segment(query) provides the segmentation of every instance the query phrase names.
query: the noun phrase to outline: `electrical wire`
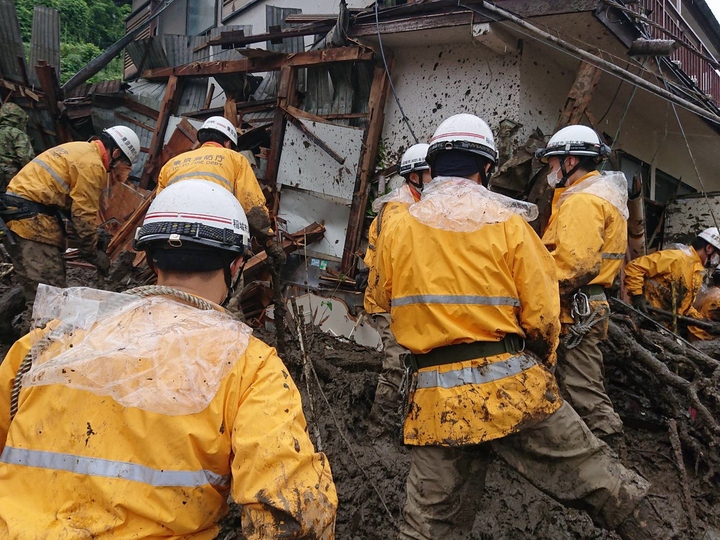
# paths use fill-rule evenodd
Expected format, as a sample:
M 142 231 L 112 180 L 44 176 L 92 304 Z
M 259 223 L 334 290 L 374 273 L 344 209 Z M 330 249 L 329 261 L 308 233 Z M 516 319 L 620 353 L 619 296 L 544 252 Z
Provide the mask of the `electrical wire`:
M 381 35 L 379 22 L 378 1 L 376 1 L 374 7 L 377 33 L 381 55 L 388 80 L 397 105 L 402 116 L 402 120 L 406 125 L 412 136 L 416 145 L 419 141 L 413 130 L 407 117 L 403 109 L 395 89 L 384 51 Z
M 598 120 L 597 125 L 601 124 L 604 119 L 606 118 L 613 106 L 619 94 L 619 92 L 623 84 L 624 80 L 621 79 L 616 90 L 612 99 L 607 109 L 600 119 Z M 626 68 L 627 70 L 629 67 L 629 62 Z
M 711 204 L 703 181 L 698 168 L 696 160 L 692 151 L 683 126 L 678 114 L 677 109 L 674 103 L 670 102 L 682 136 L 689 154 L 697 177 L 701 187 L 701 192 L 708 206 L 708 209 L 713 222 L 714 226 L 719 229 L 717 220 Z M 659 59 L 655 58 L 660 75 L 662 76 L 662 68 Z M 665 83 L 666 89 L 670 90 Z

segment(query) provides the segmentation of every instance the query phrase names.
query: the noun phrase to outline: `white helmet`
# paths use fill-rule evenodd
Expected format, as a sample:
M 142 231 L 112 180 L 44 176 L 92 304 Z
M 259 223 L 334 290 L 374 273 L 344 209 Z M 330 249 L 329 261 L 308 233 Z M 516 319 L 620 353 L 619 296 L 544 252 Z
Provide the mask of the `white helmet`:
M 104 129 L 103 132 L 110 136 L 124 154 L 130 160 L 131 164 L 135 162 L 140 152 L 140 140 L 136 133 L 128 127 L 122 125 L 118 125 Z
M 463 113 L 449 117 L 440 124 L 430 141 L 426 159 L 431 165 L 438 152 L 450 150 L 459 150 L 477 154 L 488 159 L 494 166 L 497 162 L 497 153 L 492 132 L 486 122 L 477 116 L 470 114 Z
M 720 235 L 717 227 L 712 227 L 706 229 L 698 234 L 698 237 L 703 239 L 720 251 Z
M 227 137 L 235 145 L 237 145 L 237 132 L 235 126 L 230 121 L 223 117 L 219 116 L 213 116 L 206 120 L 198 131 L 198 134 L 205 130 L 211 130 L 216 131 Z
M 571 125 L 561 129 L 552 136 L 545 148 L 539 148 L 536 152 L 536 156 L 542 163 L 547 163 L 549 157 L 554 156 L 587 156 L 596 158 L 596 161 L 600 161 L 610 154 L 610 148 L 601 141 L 597 133 L 592 129 L 586 126 L 580 125 Z
M 399 165 L 399 174 L 402 176 L 406 176 L 413 172 L 417 171 L 428 170 L 430 168 L 426 161 L 426 155 L 430 144 L 420 143 L 412 146 L 404 152 Z
M 171 185 L 159 193 L 148 209 L 142 226 L 137 229 L 133 247 L 138 251 L 147 249 L 152 246 L 177 248 L 187 244 L 196 246 L 200 245 L 234 253 L 243 254 L 249 247 L 249 229 L 245 212 L 235 197 L 223 186 L 206 180 L 188 179 Z

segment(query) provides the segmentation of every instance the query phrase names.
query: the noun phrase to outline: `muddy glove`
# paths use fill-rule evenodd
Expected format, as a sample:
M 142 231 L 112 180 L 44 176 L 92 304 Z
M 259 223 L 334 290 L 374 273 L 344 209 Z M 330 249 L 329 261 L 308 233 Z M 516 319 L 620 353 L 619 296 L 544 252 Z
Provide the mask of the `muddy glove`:
M 108 275 L 111 264 L 110 258 L 108 256 L 104 251 L 97 250 L 95 255 L 87 258 L 86 260 L 92 264 L 97 268 L 99 274 L 103 276 L 107 276 Z
M 268 261 L 275 270 L 279 270 L 286 262 L 286 255 L 281 245 L 278 244 L 273 241 L 265 250 L 268 257 Z
M 636 295 L 632 297 L 632 304 L 633 308 L 634 308 L 642 313 L 647 315 L 651 306 L 650 304 L 644 296 L 645 295 L 639 294 L 641 295 Z
M 366 268 L 357 272 L 355 276 L 355 286 L 356 290 L 362 292 L 366 289 L 368 285 L 369 275 L 369 269 Z

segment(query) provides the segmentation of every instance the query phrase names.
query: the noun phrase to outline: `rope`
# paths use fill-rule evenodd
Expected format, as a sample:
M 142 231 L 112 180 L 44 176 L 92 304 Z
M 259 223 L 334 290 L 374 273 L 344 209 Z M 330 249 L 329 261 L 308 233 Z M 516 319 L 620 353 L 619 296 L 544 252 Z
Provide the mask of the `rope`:
M 144 298 L 151 296 L 165 296 L 177 298 L 201 310 L 213 310 L 214 308 L 208 301 L 180 290 L 169 287 L 156 285 L 150 285 L 146 286 L 142 286 L 127 290 L 123 293 Z
M 51 333 L 45 336 L 35 345 L 28 352 L 23 359 L 14 378 L 11 391 L 10 410 L 10 420 L 12 421 L 17 413 L 18 407 L 19 395 L 22 388 L 22 380 L 24 375 L 28 373 L 32 366 L 33 352 L 39 351 L 50 344 L 52 340 L 51 336 L 61 333 L 65 333 L 63 325 Z M 133 288 L 123 293 L 143 298 L 151 296 L 165 296 L 177 298 L 201 310 L 213 310 L 213 305 L 203 299 L 180 290 L 164 286 L 152 285 Z
M 594 326 L 609 318 L 611 312 L 607 311 L 603 316 L 598 316 L 605 310 L 601 309 L 595 309 L 584 321 L 575 323 L 568 328 L 569 331 L 567 336 L 563 340 L 563 345 L 568 349 L 572 349 L 578 346 Z

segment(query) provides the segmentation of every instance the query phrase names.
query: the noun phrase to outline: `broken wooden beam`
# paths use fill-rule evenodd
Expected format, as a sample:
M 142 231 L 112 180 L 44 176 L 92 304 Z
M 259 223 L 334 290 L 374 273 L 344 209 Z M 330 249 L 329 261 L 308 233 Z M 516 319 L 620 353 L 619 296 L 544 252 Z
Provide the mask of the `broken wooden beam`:
M 292 253 L 294 251 L 321 239 L 324 235 L 325 229 L 324 225 L 314 222 L 303 229 L 290 235 L 285 235 L 281 245 L 286 254 Z M 243 275 L 246 283 L 253 280 L 261 270 L 267 258 L 267 253 L 264 251 L 249 259 L 243 270 Z
M 158 171 L 162 164 L 157 162 L 160 156 L 170 116 L 176 111 L 182 91 L 182 81 L 175 76 L 171 76 L 168 81 L 163 101 L 152 139 L 147 160 L 144 166 L 140 182 L 140 188 L 147 189 L 150 182 L 155 178 Z
M 319 137 L 300 120 L 300 116 L 296 116 L 292 110 L 293 108 L 296 112 L 298 109 L 291 107 L 286 107 L 282 109 L 286 113 L 286 118 L 305 135 L 339 164 L 342 165 L 345 163 L 345 158 L 336 153 L 329 145 Z M 315 120 L 316 121 L 321 121 L 322 123 L 326 123 L 323 119 Z
M 356 257 L 355 252 L 359 244 L 369 192 L 369 188 L 375 169 L 379 143 L 384 123 L 384 109 L 390 86 L 389 81 L 385 68 L 382 64 L 377 64 L 374 69 L 368 105 L 369 117 L 368 126 L 365 131 L 363 143 L 346 235 L 340 271 L 346 275 L 350 274 L 356 263 Z M 388 70 L 391 72 L 394 62 L 394 58 L 389 58 Z
M 150 79 L 166 78 L 171 76 L 182 77 L 197 77 L 212 76 L 220 74 L 265 72 L 270 71 L 276 71 L 285 66 L 292 67 L 305 67 L 336 62 L 348 62 L 369 61 L 374 59 L 374 54 L 371 50 L 361 47 L 340 47 L 331 49 L 316 50 L 298 53 L 282 54 L 276 54 L 269 56 L 220 61 L 202 62 L 195 62 L 181 66 L 151 69 L 143 71 L 142 77 Z
M 271 202 L 272 215 L 277 215 L 279 206 L 279 196 L 277 182 L 277 177 L 285 130 L 285 121 L 286 117 L 283 108 L 295 105 L 296 93 L 297 70 L 293 67 L 288 65 L 283 67 L 280 71 L 277 99 L 277 107 L 274 116 L 272 128 L 271 143 L 268 156 L 267 167 L 264 180 L 269 185 L 273 187 L 273 198 Z
M 331 30 L 334 25 L 334 21 L 329 23 L 327 22 L 314 23 L 297 27 L 287 28 L 279 31 L 250 35 L 242 35 L 238 32 L 222 32 L 220 37 L 212 39 L 208 42 L 208 45 L 215 46 L 222 46 L 223 48 L 240 47 L 250 44 L 289 38 L 301 37 L 318 34 L 323 34 Z

